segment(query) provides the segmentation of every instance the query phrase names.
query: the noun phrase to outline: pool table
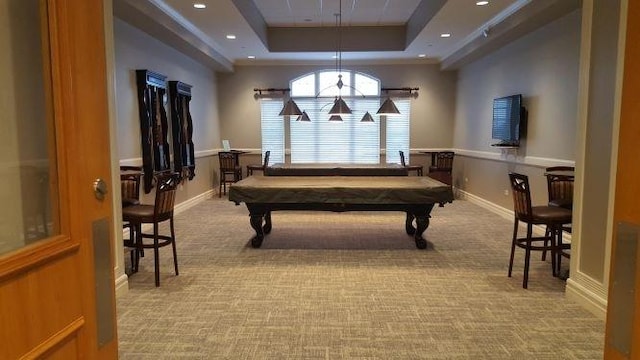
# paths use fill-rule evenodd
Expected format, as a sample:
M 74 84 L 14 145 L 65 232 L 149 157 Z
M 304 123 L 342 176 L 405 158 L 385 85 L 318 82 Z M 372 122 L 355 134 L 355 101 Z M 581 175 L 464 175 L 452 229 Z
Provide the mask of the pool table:
M 257 234 L 250 240 L 253 248 L 260 248 L 265 237 L 272 229 L 271 212 L 279 210 L 310 210 L 339 212 L 352 211 L 401 211 L 406 213 L 405 227 L 406 233 L 414 237 L 417 248 L 424 249 L 428 246 L 422 235 L 429 225 L 430 213 L 436 203 L 442 206 L 453 201 L 453 193 L 451 187 L 428 177 L 387 176 L 253 176 L 233 184 L 229 192 L 229 199 L 238 205 L 244 201 L 249 211 L 250 224 Z M 412 226 L 415 218 L 416 227 Z

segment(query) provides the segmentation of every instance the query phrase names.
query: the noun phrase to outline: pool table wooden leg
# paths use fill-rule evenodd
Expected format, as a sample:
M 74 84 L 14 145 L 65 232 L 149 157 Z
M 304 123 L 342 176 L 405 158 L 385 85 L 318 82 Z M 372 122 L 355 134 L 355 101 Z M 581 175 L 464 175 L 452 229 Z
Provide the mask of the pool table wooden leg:
M 264 217 L 264 223 L 263 230 L 264 234 L 268 234 L 271 232 L 272 228 L 271 215 L 271 211 L 266 211 Z
M 430 222 L 430 213 L 433 208 L 433 204 L 429 206 L 414 208 L 411 212 L 406 212 L 408 213 L 407 220 L 410 213 L 415 218 L 416 226 L 414 237 L 415 242 L 418 249 L 427 249 L 427 244 L 426 240 L 422 236 L 428 227 Z
M 264 233 L 262 225 L 263 221 L 264 213 L 250 213 L 250 223 L 253 229 L 255 230 L 256 234 L 251 240 L 251 244 L 253 248 L 257 248 L 261 247 L 264 237 Z
M 413 225 L 414 215 L 411 213 L 407 211 L 406 214 L 405 226 L 406 232 L 409 235 L 414 235 L 416 231 L 416 230 Z
M 417 228 L 415 233 L 414 238 L 415 242 L 418 249 L 426 249 L 427 245 L 426 240 L 422 236 L 422 235 L 429 225 L 429 220 L 430 216 L 426 214 L 415 215 L 416 223 Z

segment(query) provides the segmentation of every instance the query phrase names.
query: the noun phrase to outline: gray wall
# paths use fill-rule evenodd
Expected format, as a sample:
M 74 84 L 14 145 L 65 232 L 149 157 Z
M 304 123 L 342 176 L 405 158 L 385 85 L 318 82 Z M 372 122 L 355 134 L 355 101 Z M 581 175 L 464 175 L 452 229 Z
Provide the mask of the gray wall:
M 344 69 L 354 70 L 368 74 L 380 79 L 383 87 L 420 87 L 418 99 L 412 100 L 411 119 L 411 148 L 450 148 L 453 143 L 453 129 L 456 77 L 456 73 L 440 71 L 438 65 L 343 65 Z M 236 66 L 235 73 L 219 73 L 218 77 L 221 129 L 224 138 L 229 139 L 234 147 L 258 149 L 261 147 L 260 127 L 260 111 L 259 102 L 254 99 L 254 88 L 289 88 L 289 81 L 307 73 L 325 69 L 333 69 L 333 65 L 274 65 L 272 66 Z M 382 146 L 384 146 L 384 130 L 382 133 Z
M 211 154 L 220 147 L 220 135 L 216 81 L 216 75 L 214 71 L 119 19 L 114 19 L 114 26 L 116 69 L 117 135 L 119 158 L 129 163 L 141 163 L 141 153 L 140 134 L 135 73 L 135 69 L 147 69 L 166 75 L 168 80 L 177 80 L 193 85 L 190 109 L 193 120 L 193 138 L 196 154 L 196 176 L 192 181 L 188 181 L 178 190 L 177 203 L 201 194 L 212 188 L 214 182 L 214 169 L 218 167 Z M 165 107 L 169 113 L 168 103 Z
M 454 148 L 463 150 L 456 160 L 454 182 L 460 189 L 508 209 L 512 209 L 512 198 L 503 191 L 509 188 L 507 173 L 512 170 L 530 174 L 534 195 L 534 202 L 546 202 L 545 180 L 542 175 L 544 166 L 575 160 L 580 35 L 581 11 L 576 11 L 511 43 L 495 52 L 468 65 L 459 70 L 454 131 Z M 490 145 L 499 141 L 491 139 L 492 111 L 493 98 L 522 93 L 524 104 L 528 111 L 527 131 L 518 149 L 500 150 Z

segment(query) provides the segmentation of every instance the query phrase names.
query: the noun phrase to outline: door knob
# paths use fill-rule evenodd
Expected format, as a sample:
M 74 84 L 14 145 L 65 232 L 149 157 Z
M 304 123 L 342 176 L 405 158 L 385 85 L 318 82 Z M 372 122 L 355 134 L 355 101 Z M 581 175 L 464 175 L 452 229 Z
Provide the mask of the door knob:
M 107 185 L 105 181 L 99 178 L 95 180 L 93 184 L 94 192 L 95 197 L 99 200 L 104 200 L 105 196 L 108 192 L 108 190 Z

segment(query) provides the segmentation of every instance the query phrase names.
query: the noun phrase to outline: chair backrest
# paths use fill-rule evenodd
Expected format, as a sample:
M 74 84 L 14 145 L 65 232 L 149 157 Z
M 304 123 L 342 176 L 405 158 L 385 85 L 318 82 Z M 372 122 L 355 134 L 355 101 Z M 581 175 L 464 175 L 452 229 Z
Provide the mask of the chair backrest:
M 401 165 L 407 167 L 405 158 L 404 153 L 401 149 L 399 152 L 401 163 Z
M 236 154 L 235 154 L 231 152 L 220 152 L 218 153 L 219 157 L 220 171 L 223 172 L 231 172 L 235 170 L 236 168 Z
M 143 172 L 142 167 L 136 166 L 120 166 L 120 171 L 125 173 L 120 173 L 121 189 L 121 195 L 123 200 L 139 200 L 140 196 L 140 187 L 141 179 Z
M 165 220 L 173 216 L 176 189 L 179 181 L 179 173 L 163 173 L 156 176 L 156 193 L 154 207 L 154 217 L 156 221 L 160 221 Z
M 453 161 L 455 154 L 453 151 L 441 151 L 443 152 L 438 152 L 435 157 L 435 163 L 431 165 L 436 167 L 438 170 L 451 171 L 452 169 Z
M 267 167 L 269 163 L 270 152 L 268 149 L 265 153 L 265 154 L 263 162 L 263 168 L 265 168 Z
M 519 220 L 527 221 L 531 219 L 532 212 L 531 205 L 531 199 L 530 188 L 528 178 L 526 175 L 515 173 L 509 173 L 510 182 L 512 191 L 514 207 L 514 214 Z
M 548 196 L 549 202 L 559 200 L 565 200 L 571 202 L 573 199 L 574 179 L 570 176 L 562 175 L 547 174 Z M 556 170 L 559 171 L 565 171 L 563 170 Z

